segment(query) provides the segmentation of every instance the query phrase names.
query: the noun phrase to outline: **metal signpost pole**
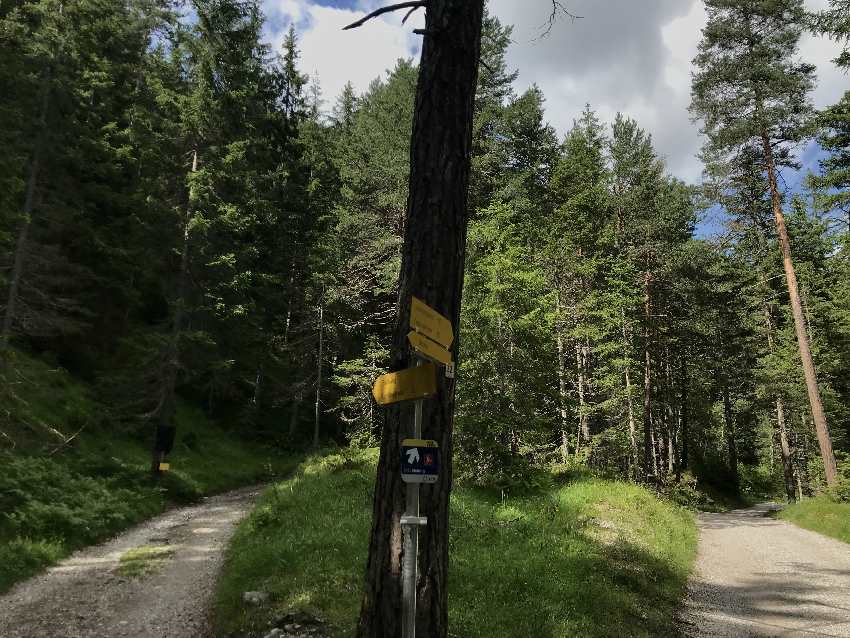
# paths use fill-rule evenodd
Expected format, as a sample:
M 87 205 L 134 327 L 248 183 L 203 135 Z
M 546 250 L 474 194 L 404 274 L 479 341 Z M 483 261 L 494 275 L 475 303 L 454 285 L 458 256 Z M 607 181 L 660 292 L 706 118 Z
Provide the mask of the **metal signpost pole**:
M 417 594 L 416 590 L 418 559 L 418 536 L 419 520 L 415 522 L 408 522 L 403 529 L 405 536 L 403 558 L 403 638 L 415 638 L 416 610 Z M 415 519 L 419 518 L 419 503 L 420 487 L 419 483 L 406 483 L 406 508 L 405 515 Z M 422 420 L 423 400 L 415 401 L 413 439 L 421 439 L 422 433 Z M 417 367 L 422 365 L 422 361 L 417 357 Z

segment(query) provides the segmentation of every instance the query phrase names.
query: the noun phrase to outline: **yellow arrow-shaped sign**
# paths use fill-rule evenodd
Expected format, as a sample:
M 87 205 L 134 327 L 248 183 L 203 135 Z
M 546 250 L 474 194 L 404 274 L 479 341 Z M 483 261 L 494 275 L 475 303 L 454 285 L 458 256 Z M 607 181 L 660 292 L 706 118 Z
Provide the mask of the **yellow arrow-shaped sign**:
M 451 322 L 445 317 L 416 297 L 412 297 L 410 319 L 410 326 L 417 332 L 421 333 L 440 344 L 446 348 L 450 347 L 454 336 Z
M 436 368 L 432 363 L 423 365 L 397 372 L 383 375 L 376 380 L 372 392 L 375 399 L 380 405 L 387 405 L 412 400 L 423 399 L 436 394 Z
M 417 332 L 412 331 L 408 333 L 408 339 L 413 348 L 435 362 L 445 365 L 452 363 L 452 354 L 442 346 Z

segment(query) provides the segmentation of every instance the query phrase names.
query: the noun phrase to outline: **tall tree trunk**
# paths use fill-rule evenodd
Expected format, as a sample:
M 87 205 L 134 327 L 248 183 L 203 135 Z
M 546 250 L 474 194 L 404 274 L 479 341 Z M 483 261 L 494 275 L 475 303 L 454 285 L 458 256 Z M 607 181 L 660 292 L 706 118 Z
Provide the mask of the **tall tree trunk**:
M 290 406 L 289 433 L 289 438 L 291 441 L 294 437 L 297 429 L 298 422 L 299 408 L 302 401 L 302 395 L 300 391 L 292 398 L 292 402 Z
M 565 463 L 568 461 L 568 427 L 567 394 L 566 351 L 560 321 L 561 311 L 560 296 L 558 295 L 556 302 L 556 324 L 555 328 L 558 359 L 559 406 L 560 428 L 560 450 L 562 462 Z
M 161 395 L 155 421 L 159 427 L 174 427 L 175 394 L 179 362 L 180 339 L 186 310 L 188 291 L 190 241 L 191 225 L 195 200 L 192 178 L 198 167 L 198 150 L 194 149 L 189 181 L 187 206 L 182 225 L 182 246 L 180 268 L 178 275 L 178 283 L 172 327 L 164 367 Z M 154 475 L 159 475 L 159 465 L 164 455 L 157 448 L 155 435 L 152 452 L 151 471 Z
M 790 502 L 795 501 L 795 472 L 793 464 L 793 456 L 789 440 L 783 400 L 780 396 L 776 398 L 777 427 L 781 453 L 786 494 Z
M 652 319 L 651 274 L 647 271 L 644 276 L 644 317 L 645 321 L 644 332 L 644 381 L 643 404 L 644 452 L 644 460 L 645 472 L 647 479 L 657 479 L 658 471 L 652 415 L 652 390 L 651 323 Z
M 318 449 L 320 436 L 321 393 L 322 388 L 323 346 L 323 300 L 319 307 L 319 336 L 317 366 L 317 383 L 316 390 L 315 409 L 313 447 Z
M 578 342 L 575 346 L 577 389 L 577 393 L 579 401 L 579 412 L 577 426 L 576 453 L 576 460 L 578 457 L 582 442 L 589 440 L 589 433 L 586 394 L 586 365 L 584 353 L 584 346 Z
M 474 100 L 477 78 L 484 0 L 430 0 L 428 4 L 416 96 L 411 149 L 411 171 L 399 288 L 398 312 L 393 341 L 394 368 L 409 366 L 407 338 L 411 297 L 417 296 L 459 326 L 467 224 L 467 206 Z M 388 408 L 379 459 L 364 592 L 357 634 L 365 638 L 399 638 L 400 623 L 402 539 L 400 517 L 404 509 L 405 491 L 400 475 L 400 439 L 410 430 L 413 418 L 411 405 Z M 420 512 L 428 524 L 420 529 L 416 627 L 420 638 L 444 638 L 447 634 L 448 518 L 452 473 L 452 431 L 454 411 L 455 380 L 438 374 L 436 398 L 423 402 L 423 438 L 438 441 L 443 459 L 438 483 L 421 487 Z M 456 356 L 459 346 L 456 338 L 451 347 Z
M 49 104 L 49 79 L 50 73 L 45 73 L 41 87 L 41 100 L 39 118 L 39 132 L 35 143 L 25 190 L 25 197 L 23 209 L 23 215 L 18 232 L 7 297 L 7 301 L 0 334 L 0 359 L 5 359 L 4 354 L 8 347 L 16 316 L 21 281 L 25 267 L 25 257 L 28 250 L 30 231 L 36 191 L 39 179 L 41 167 L 41 157 L 44 150 Z
M 740 482 L 738 468 L 738 461 L 736 435 L 735 423 L 731 400 L 728 388 L 724 387 L 722 393 L 724 416 L 724 432 L 727 444 L 728 462 L 734 490 L 735 494 L 738 494 L 740 490 Z
M 636 438 L 636 425 L 633 402 L 630 366 L 631 362 L 628 356 L 629 350 L 629 338 L 625 316 L 625 311 L 621 309 L 621 320 L 623 340 L 623 350 L 626 360 L 624 368 L 625 388 L 627 401 L 628 421 L 628 431 L 631 455 L 630 463 L 632 467 L 630 474 L 632 478 L 636 478 L 639 465 L 639 456 Z
M 673 382 L 670 361 L 669 345 L 665 345 L 665 352 L 664 373 L 665 387 L 665 449 L 666 471 L 668 476 L 672 475 L 675 469 L 676 418 L 674 407 L 673 386 Z
M 833 486 L 837 479 L 837 471 L 831 438 L 822 402 L 801 302 L 796 274 L 793 263 L 789 238 L 782 211 L 780 195 L 778 189 L 773 152 L 767 130 L 762 130 L 762 140 L 766 163 L 773 211 L 776 222 L 796 333 L 808 394 L 810 406 L 824 466 L 827 485 Z
M 789 440 L 783 399 L 778 395 L 775 400 L 777 419 L 777 430 L 783 467 L 784 480 L 786 491 L 789 501 L 793 502 L 795 498 L 794 478 L 795 474 L 793 454 Z M 775 351 L 773 316 L 770 305 L 765 305 L 764 310 L 767 332 L 768 345 L 771 352 Z
M 679 415 L 680 429 L 681 449 L 677 471 L 677 478 L 681 476 L 682 471 L 688 469 L 689 463 L 689 380 L 687 366 L 683 357 L 681 364 L 681 390 Z

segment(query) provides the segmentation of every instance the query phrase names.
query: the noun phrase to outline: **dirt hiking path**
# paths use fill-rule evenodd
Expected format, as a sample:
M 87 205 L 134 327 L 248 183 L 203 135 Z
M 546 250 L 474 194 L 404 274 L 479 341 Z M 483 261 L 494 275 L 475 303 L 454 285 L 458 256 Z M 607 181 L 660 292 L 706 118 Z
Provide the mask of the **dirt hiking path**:
M 107 543 L 81 550 L 48 571 L 18 585 L 0 598 L 0 635 L 4 638 L 94 638 L 130 637 L 139 638 L 202 638 L 210 634 L 209 612 L 223 553 L 238 521 L 250 510 L 262 487 L 251 487 L 204 499 L 199 505 L 171 510 L 131 529 Z M 161 566 L 150 574 L 123 577 L 119 571 L 119 559 L 127 550 L 148 546 L 165 548 Z
M 688 587 L 688 596 L 682 615 L 682 632 L 685 636 L 704 637 L 764 637 L 821 636 L 850 637 L 850 545 L 800 528 L 769 516 L 776 506 L 765 503 L 754 508 L 719 514 L 699 514 L 700 541 L 696 568 Z

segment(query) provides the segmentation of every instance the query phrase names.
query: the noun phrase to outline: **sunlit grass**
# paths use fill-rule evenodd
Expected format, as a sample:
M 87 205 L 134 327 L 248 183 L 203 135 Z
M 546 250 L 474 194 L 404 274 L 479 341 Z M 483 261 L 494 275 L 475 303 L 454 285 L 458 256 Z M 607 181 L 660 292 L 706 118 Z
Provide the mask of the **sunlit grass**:
M 135 577 L 149 574 L 159 570 L 173 554 L 175 550 L 172 546 L 162 545 L 164 546 L 142 546 L 130 549 L 121 556 L 119 562 L 118 573 L 124 576 L 131 577 Z
M 820 496 L 816 498 L 805 499 L 797 503 L 790 505 L 779 513 L 780 518 L 794 523 L 801 527 L 850 543 L 850 503 L 838 503 L 825 496 Z
M 452 496 L 449 593 L 450 635 L 460 638 L 551 636 L 671 636 L 673 619 L 695 554 L 696 531 L 692 515 L 637 486 L 593 479 L 583 479 L 526 496 L 511 497 L 485 490 L 455 489 Z M 359 608 L 371 513 L 376 451 L 340 453 L 308 460 L 297 476 L 266 492 L 255 512 L 241 525 L 233 541 L 218 595 L 217 618 L 221 635 L 261 629 L 270 614 L 301 610 L 323 617 L 331 623 L 335 636 L 352 636 Z M 242 605 L 241 592 L 260 589 L 271 593 L 274 604 L 262 611 Z

